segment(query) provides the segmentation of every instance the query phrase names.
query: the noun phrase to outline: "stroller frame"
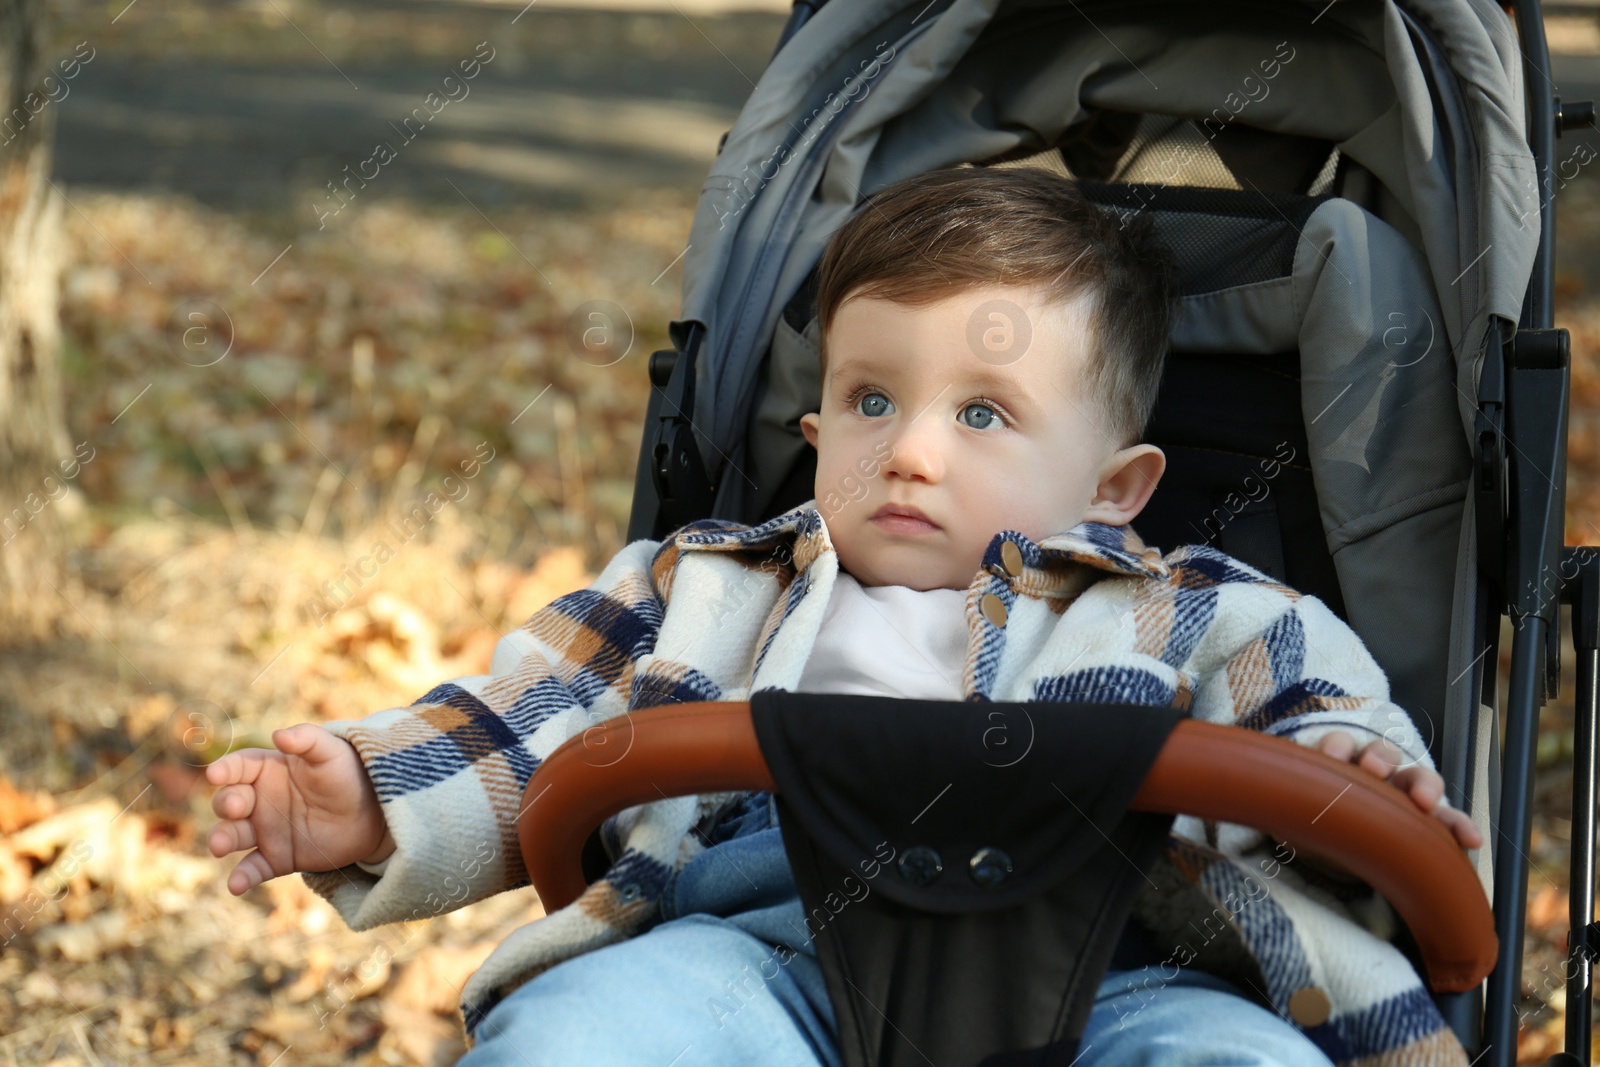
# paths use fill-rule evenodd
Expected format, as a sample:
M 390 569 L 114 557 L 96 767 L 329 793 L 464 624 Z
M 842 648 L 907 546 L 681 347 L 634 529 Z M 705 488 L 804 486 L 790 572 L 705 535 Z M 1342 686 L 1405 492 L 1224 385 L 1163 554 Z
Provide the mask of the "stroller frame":
M 1577 658 L 1565 1050 L 1550 1058 L 1552 1066 L 1589 1065 L 1594 963 L 1600 959 L 1600 924 L 1594 921 L 1597 779 L 1597 720 L 1600 716 L 1600 546 L 1565 546 L 1564 520 L 1570 364 L 1568 333 L 1553 323 L 1555 138 L 1596 122 L 1593 102 L 1564 101 L 1548 93 L 1550 63 L 1539 0 L 1508 2 L 1523 49 L 1527 139 L 1536 167 L 1541 235 L 1518 323 L 1494 317 L 1478 387 L 1472 482 L 1476 516 L 1478 613 L 1473 621 L 1481 706 L 1499 709 L 1498 648 L 1502 616 L 1514 623 L 1497 782 L 1490 729 L 1490 837 L 1504 845 L 1495 852 L 1492 900 L 1501 955 L 1484 988 L 1435 998 L 1469 1055 L 1488 1065 L 1514 1065 L 1527 905 L 1533 776 L 1540 707 L 1559 696 L 1561 657 L 1559 604 L 1570 604 L 1573 651 Z M 629 539 L 656 538 L 713 512 L 715 492 L 687 413 L 694 411 L 695 361 L 705 328 L 691 322 L 677 347 L 652 354 L 648 365 L 652 389 L 638 467 Z M 1458 805 L 1471 793 L 1473 768 L 1466 740 L 1480 729 L 1475 721 L 1465 736 L 1447 737 L 1440 767 L 1449 799 Z M 796 0 L 774 53 L 775 57 L 827 0 Z

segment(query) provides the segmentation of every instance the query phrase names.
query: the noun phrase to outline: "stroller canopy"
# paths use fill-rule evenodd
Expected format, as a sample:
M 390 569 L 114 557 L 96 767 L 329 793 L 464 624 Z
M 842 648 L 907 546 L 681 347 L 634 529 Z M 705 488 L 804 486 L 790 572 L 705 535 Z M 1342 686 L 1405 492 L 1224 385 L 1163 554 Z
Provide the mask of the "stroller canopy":
M 1474 368 L 1488 314 L 1517 319 L 1538 239 L 1536 176 L 1524 133 L 1520 51 L 1509 18 L 1488 0 L 1298 0 L 1199 4 L 1103 0 L 1020 3 L 1000 0 L 856 0 L 825 5 L 775 57 L 732 128 L 702 191 L 685 261 L 682 316 L 672 327 L 680 345 L 692 320 L 708 330 L 697 368 L 698 425 L 716 446 L 708 461 L 715 473 L 724 453 L 738 462 L 760 365 L 781 309 L 817 262 L 827 240 L 864 197 L 897 180 L 939 167 L 1053 145 L 1096 109 L 1191 118 L 1215 138 L 1219 122 L 1327 141 L 1374 177 L 1378 187 L 1366 206 L 1424 253 L 1451 351 L 1467 374 Z M 739 510 L 749 484 L 723 478 L 718 511 Z M 1277 59 L 1280 71 L 1268 79 L 1261 62 Z M 1474 398 L 1475 376 L 1459 383 Z M 1169 184 L 1205 184 L 1174 175 Z
M 1319 515 L 1347 618 L 1389 676 L 1393 699 L 1421 722 L 1437 755 L 1447 740 L 1452 764 L 1487 759 L 1488 746 L 1464 735 L 1478 698 L 1467 680 L 1476 595 L 1470 449 L 1489 316 L 1517 321 L 1540 236 L 1535 166 L 1524 133 L 1521 51 L 1509 18 L 1488 0 L 1290 0 L 1198 4 L 1157 0 L 853 0 L 825 5 L 776 55 L 727 137 L 701 193 L 685 263 L 682 316 L 670 328 L 679 352 L 697 334 L 693 417 L 720 516 L 753 522 L 791 504 L 807 449 L 796 422 L 819 401 L 812 277 L 828 238 L 876 190 L 940 166 L 1036 159 L 1079 178 L 1109 181 L 1096 196 L 1113 210 L 1150 212 L 1179 257 L 1184 292 L 1172 339 L 1173 354 L 1279 356 L 1299 377 L 1300 413 Z

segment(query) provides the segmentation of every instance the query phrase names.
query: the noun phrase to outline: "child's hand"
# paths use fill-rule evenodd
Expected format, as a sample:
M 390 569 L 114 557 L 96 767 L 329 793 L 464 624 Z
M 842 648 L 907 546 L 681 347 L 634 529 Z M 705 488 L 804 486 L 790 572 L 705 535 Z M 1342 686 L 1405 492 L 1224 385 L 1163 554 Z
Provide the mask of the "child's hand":
M 278 750 L 251 748 L 224 755 L 206 768 L 207 781 L 219 787 L 211 807 L 222 820 L 207 837 L 212 854 L 219 857 L 244 849 L 253 849 L 232 870 L 227 887 L 236 896 L 267 880 L 299 871 L 329 871 L 357 861 L 378 862 L 395 848 L 376 793 L 354 747 L 318 725 L 304 723 L 274 732 L 271 739 Z
M 1359 749 L 1355 739 L 1343 731 L 1333 731 L 1322 737 L 1314 746 L 1317 751 L 1352 763 L 1407 792 L 1419 809 L 1436 817 L 1450 829 L 1461 846 L 1470 850 L 1483 844 L 1482 834 L 1467 814 L 1443 803 L 1444 781 L 1438 773 L 1422 765 L 1402 766 L 1405 758 L 1400 749 L 1387 740 L 1378 739 Z

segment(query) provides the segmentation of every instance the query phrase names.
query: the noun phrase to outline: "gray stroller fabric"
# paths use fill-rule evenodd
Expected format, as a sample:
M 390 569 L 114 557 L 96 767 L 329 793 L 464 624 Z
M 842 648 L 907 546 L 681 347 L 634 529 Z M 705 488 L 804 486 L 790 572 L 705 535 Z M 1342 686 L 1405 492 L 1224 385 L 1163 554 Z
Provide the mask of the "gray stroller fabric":
M 758 518 L 804 445 L 793 420 L 815 403 L 815 324 L 784 323 L 781 312 L 814 267 L 828 238 L 873 191 L 932 168 L 1042 153 L 1090 115 L 1116 111 L 1175 117 L 1218 149 L 1257 130 L 1332 143 L 1350 172 L 1342 199 L 1327 201 L 1306 222 L 1290 273 L 1185 298 L 1173 350 L 1298 354 L 1312 463 L 1325 531 L 1355 627 L 1390 678 L 1396 702 L 1445 726 L 1458 750 L 1478 705 L 1468 671 L 1475 590 L 1468 461 L 1479 367 L 1490 314 L 1516 321 L 1538 242 L 1538 197 L 1523 129 L 1520 52 L 1509 18 L 1488 0 L 1286 0 L 1274 4 L 1095 0 L 1055 3 L 994 0 L 842 0 L 826 5 L 775 58 L 741 114 L 703 187 L 685 261 L 683 316 L 671 328 L 680 347 L 694 321 L 706 327 L 696 369 L 696 421 L 720 516 Z M 1112 178 L 1180 185 L 1214 182 L 1182 140 L 1167 141 Z
M 1348 617 L 1390 679 L 1392 698 L 1424 725 L 1441 720 L 1452 618 L 1455 545 L 1470 484 L 1470 450 L 1456 426 L 1455 368 L 1439 325 L 1443 313 L 1429 291 L 1426 261 L 1398 232 L 1346 199 L 1325 200 L 1308 218 L 1294 251 L 1292 272 L 1285 276 L 1183 298 L 1172 338 L 1175 351 L 1254 354 L 1301 353 L 1301 400 L 1324 530 L 1345 598 Z M 1154 212 L 1158 227 L 1175 247 L 1176 213 Z
M 1523 136 L 1519 52 L 1507 16 L 1487 1 L 1413 0 L 1403 6 L 1357 0 L 1263 5 L 1086 0 L 1070 3 L 1004 3 L 999 0 L 854 0 L 825 6 L 776 57 L 749 99 L 703 187 L 685 261 L 683 316 L 672 324 L 673 339 L 682 344 L 691 320 L 707 326 L 696 389 L 706 401 L 698 424 L 718 448 L 706 450 L 715 473 L 725 451 L 737 464 L 760 361 L 782 306 L 817 261 L 825 241 L 864 197 L 901 178 L 941 166 L 991 158 L 1024 146 L 1045 149 L 1092 107 L 1187 116 L 1218 129 L 1217 111 L 1232 123 L 1330 140 L 1375 177 L 1374 213 L 1413 238 L 1425 254 L 1452 351 L 1473 376 L 1460 379 L 1467 396 L 1474 396 L 1476 356 L 1488 313 L 1516 319 L 1539 235 L 1533 164 Z M 753 492 L 747 479 L 720 477 L 719 510 Z M 1280 72 L 1268 84 L 1259 64 L 1275 60 Z

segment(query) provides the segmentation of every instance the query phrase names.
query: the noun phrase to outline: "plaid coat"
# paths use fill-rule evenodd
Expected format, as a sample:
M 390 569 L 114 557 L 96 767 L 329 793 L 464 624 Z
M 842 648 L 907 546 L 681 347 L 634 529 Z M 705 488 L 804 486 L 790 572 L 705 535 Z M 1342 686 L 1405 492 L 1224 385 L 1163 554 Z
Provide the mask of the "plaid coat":
M 670 702 L 744 699 L 761 688 L 793 689 L 800 678 L 839 568 L 826 526 L 813 501 L 754 527 L 714 519 L 692 523 L 662 541 L 637 540 L 616 555 L 591 587 L 560 597 L 498 642 L 487 674 L 442 683 L 408 707 L 325 725 L 355 746 L 380 797 L 397 849 L 377 876 L 357 865 L 302 876 L 355 930 L 431 916 L 526 884 L 515 825 L 526 783 L 548 753 L 598 720 Z M 1364 742 L 1385 735 L 1417 762 L 1432 763 L 1407 714 L 1389 701 L 1387 679 L 1352 630 L 1323 604 L 1208 546 L 1182 546 L 1163 556 L 1129 528 L 1087 522 L 1038 542 L 1012 530 L 995 534 L 967 591 L 968 646 L 962 681 L 967 701 L 1123 701 L 1188 707 L 1193 716 L 1312 743 L 1334 728 Z M 1222 974 L 1290 1020 L 1340 1064 L 1465 1064 L 1466 1058 L 1410 964 L 1390 943 L 1394 916 L 1369 890 L 1334 881 L 1252 829 L 1179 816 L 1164 860 L 1134 912 L 1170 955 L 1142 978 L 1153 989 L 1186 965 Z M 614 866 L 577 901 L 508 935 L 464 986 L 461 1009 L 469 1045 L 484 1015 L 514 988 L 558 962 L 642 932 L 654 923 L 668 877 L 706 847 L 695 833 L 739 796 L 726 793 L 648 803 L 621 813 L 606 826 Z M 1007 611 L 979 610 L 991 593 Z

